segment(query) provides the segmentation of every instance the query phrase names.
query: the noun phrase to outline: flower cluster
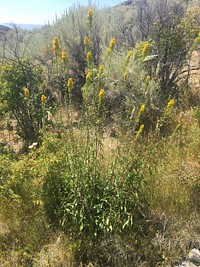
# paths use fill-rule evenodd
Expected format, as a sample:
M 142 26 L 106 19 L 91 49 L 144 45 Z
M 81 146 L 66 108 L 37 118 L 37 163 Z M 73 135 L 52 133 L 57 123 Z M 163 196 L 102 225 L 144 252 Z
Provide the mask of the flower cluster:
M 109 46 L 112 51 L 113 48 L 116 43 L 116 42 L 115 38 L 112 38 L 110 42 L 110 46 Z
M 84 38 L 84 44 L 87 48 L 89 46 L 90 42 L 88 37 L 86 35 Z
M 167 115 L 170 113 L 170 112 L 175 103 L 174 99 L 173 99 L 169 100 L 169 101 L 166 108 L 164 112 L 166 116 Z
M 126 62 L 128 62 L 132 55 L 132 51 L 130 51 L 132 50 L 128 51 L 126 59 Z
M 145 109 L 145 105 L 143 103 L 140 108 L 140 113 L 143 113 Z
M 104 65 L 103 64 L 99 66 L 99 75 L 101 75 L 103 73 L 104 69 Z
M 93 14 L 93 10 L 91 9 L 88 10 L 87 21 L 89 24 L 90 26 L 92 24 Z
M 144 129 L 144 124 L 143 124 L 141 125 L 140 126 L 140 127 L 136 135 L 135 140 L 137 140 L 141 135 Z
M 44 95 L 42 95 L 41 98 L 42 107 L 44 107 L 45 106 L 47 97 Z
M 141 52 L 142 54 L 143 59 L 147 54 L 149 50 L 149 44 L 147 41 L 146 44 L 145 42 Z
M 93 11 L 94 10 L 90 9 L 88 11 L 88 17 L 93 17 Z
M 53 40 L 53 45 L 54 53 L 57 54 L 60 48 L 60 42 L 58 37 L 56 35 Z
M 72 78 L 69 78 L 67 84 L 69 94 L 71 94 L 72 91 L 74 86 L 74 82 Z
M 124 81 L 128 80 L 127 79 L 127 72 L 125 70 L 124 75 Z
M 88 52 L 86 56 L 86 58 L 88 62 L 92 62 L 92 53 L 90 52 Z
M 108 57 L 109 56 L 111 52 L 111 48 L 110 47 L 106 49 L 106 57 Z
M 25 97 L 28 97 L 29 95 L 29 89 L 25 87 L 24 86 L 23 90 Z
M 147 74 L 145 84 L 148 85 L 150 81 L 151 78 L 149 74 L 148 76 Z
M 105 93 L 104 89 L 100 89 L 98 97 L 99 104 L 101 104 L 104 97 Z
M 86 76 L 86 82 L 89 82 L 91 78 L 92 74 L 89 70 Z

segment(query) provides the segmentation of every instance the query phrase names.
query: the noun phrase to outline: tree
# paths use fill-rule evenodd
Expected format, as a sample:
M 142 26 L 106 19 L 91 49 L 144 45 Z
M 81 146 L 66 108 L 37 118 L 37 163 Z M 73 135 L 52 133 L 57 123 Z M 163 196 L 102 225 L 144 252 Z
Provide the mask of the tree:
M 157 60 L 152 65 L 154 71 L 154 75 L 157 75 L 157 79 L 159 82 L 162 94 L 168 98 L 170 94 L 174 96 L 177 92 L 177 83 L 179 74 L 187 60 L 190 49 L 195 38 L 198 34 L 200 22 L 199 17 L 200 8 L 197 6 L 193 6 L 186 1 L 158 0 L 152 3 L 148 0 L 144 0 L 144 7 L 140 6 L 143 4 L 138 4 L 137 18 L 139 31 L 141 32 L 141 39 L 147 38 L 147 34 L 154 42 L 153 53 L 157 55 Z M 144 21 L 143 18 L 147 18 Z

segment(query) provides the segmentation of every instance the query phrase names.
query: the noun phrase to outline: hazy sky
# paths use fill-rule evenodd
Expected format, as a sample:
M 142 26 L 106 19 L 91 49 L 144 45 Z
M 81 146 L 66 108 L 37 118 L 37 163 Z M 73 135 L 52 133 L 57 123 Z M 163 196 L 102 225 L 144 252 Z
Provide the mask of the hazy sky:
M 52 22 L 54 19 L 56 13 L 59 18 L 63 11 L 75 4 L 80 3 L 78 4 L 88 5 L 88 0 L 78 0 L 80 1 L 74 0 L 0 0 L 0 23 L 14 23 L 19 24 L 17 23 L 36 24 L 44 24 L 48 22 Z M 96 0 L 91 2 L 96 4 L 96 6 L 100 7 L 109 6 L 114 6 L 124 1 L 122 0 Z

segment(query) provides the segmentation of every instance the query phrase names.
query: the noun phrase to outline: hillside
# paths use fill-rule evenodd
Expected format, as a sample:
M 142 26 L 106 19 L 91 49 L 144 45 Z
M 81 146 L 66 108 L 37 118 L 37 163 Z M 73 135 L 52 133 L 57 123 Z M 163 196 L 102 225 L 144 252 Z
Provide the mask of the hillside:
M 13 28 L 13 25 L 21 29 L 26 30 L 40 29 L 45 25 L 35 24 L 17 24 L 7 23 L 3 23 L 3 24 L 2 26 L 10 29 Z
M 187 5 L 185 1 L 140 0 L 127 1 L 116 7 L 99 9 L 77 5 L 72 7 L 53 23 L 33 31 L 19 29 L 15 27 L 0 39 L 0 255 L 0 267 L 165 267 L 198 266 L 200 254 L 200 114 L 199 73 L 200 17 L 197 16 L 200 11 L 195 2 L 189 1 Z
M 0 25 L 0 34 L 4 35 L 11 29 L 9 27 L 2 25 Z

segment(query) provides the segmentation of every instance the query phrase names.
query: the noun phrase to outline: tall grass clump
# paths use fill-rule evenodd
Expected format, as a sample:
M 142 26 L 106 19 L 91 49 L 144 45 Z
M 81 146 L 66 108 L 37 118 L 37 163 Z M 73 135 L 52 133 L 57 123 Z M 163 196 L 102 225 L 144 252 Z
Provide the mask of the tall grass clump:
M 119 152 L 115 157 L 115 161 L 108 164 L 102 152 L 102 148 L 101 144 L 97 142 L 96 138 L 92 136 L 86 138 L 77 134 L 71 137 L 67 135 L 64 142 L 52 136 L 45 138 L 41 150 L 47 152 L 47 172 L 44 177 L 43 190 L 43 198 L 45 209 L 50 220 L 53 224 L 59 226 L 69 235 L 75 240 L 83 240 L 88 239 L 92 242 L 98 242 L 109 236 L 114 234 L 127 233 L 131 230 L 138 227 L 136 222 L 140 221 L 147 215 L 148 207 L 144 197 L 145 180 L 142 169 L 142 160 L 133 153 L 126 154 Z

